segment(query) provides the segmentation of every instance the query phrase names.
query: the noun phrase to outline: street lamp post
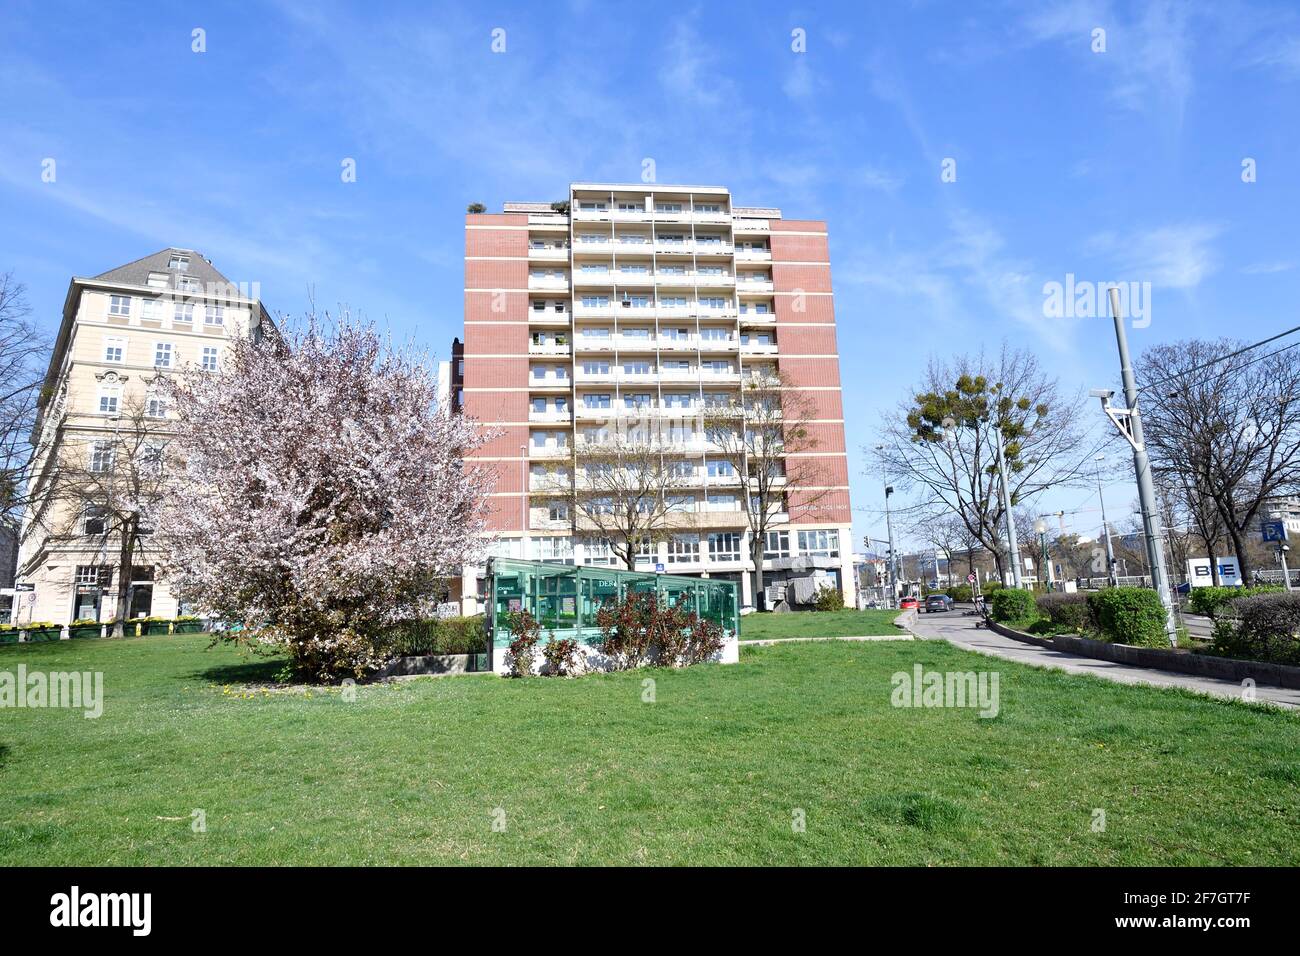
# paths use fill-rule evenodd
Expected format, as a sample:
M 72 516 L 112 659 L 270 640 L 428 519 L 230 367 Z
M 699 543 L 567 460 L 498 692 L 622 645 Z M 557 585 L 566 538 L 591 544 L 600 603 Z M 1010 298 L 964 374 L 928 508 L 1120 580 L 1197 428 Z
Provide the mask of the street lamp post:
M 1046 541 L 1046 534 L 1047 526 L 1044 518 L 1040 517 L 1034 522 L 1034 530 L 1039 535 L 1040 551 L 1040 566 L 1044 569 L 1042 573 L 1042 580 L 1045 590 L 1050 590 L 1051 576 Z
M 1095 459 L 1097 463 L 1096 476 L 1102 521 L 1102 530 L 1107 566 L 1107 579 L 1111 587 L 1117 586 L 1116 571 L 1116 563 L 1113 552 L 1105 510 L 1100 468 L 1100 464 L 1105 458 L 1104 453 L 1099 453 Z
M 1289 573 L 1286 558 L 1286 553 L 1289 552 L 1289 546 L 1283 543 L 1279 545 L 1278 552 L 1277 552 L 1283 576 L 1283 580 L 1284 586 L 1287 591 L 1293 590 L 1289 579 Z
M 996 442 L 997 463 L 1007 527 L 1007 534 L 1009 554 L 1012 565 L 1014 588 L 1023 589 L 1020 555 L 1013 513 L 1005 460 L 1004 440 L 999 423 L 995 422 L 994 431 Z
M 1171 647 L 1177 647 L 1177 625 L 1173 600 L 1162 546 L 1155 492 L 1138 403 L 1138 391 L 1130 357 L 1124 324 L 1120 314 L 1118 289 L 1113 287 L 1108 291 L 1120 361 L 1126 408 L 1121 409 L 1110 406 L 1111 390 L 1093 390 L 1093 396 L 1101 399 L 1104 412 L 1132 447 L 1142 521 L 1152 585 L 1159 597 L 1165 611 L 1165 631 Z

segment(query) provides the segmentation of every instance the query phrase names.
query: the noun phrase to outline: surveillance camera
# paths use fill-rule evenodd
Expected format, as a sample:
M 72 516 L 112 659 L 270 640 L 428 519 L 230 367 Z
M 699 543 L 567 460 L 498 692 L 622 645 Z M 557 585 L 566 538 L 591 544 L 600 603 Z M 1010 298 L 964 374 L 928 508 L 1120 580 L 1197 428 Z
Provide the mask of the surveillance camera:
M 1114 389 L 1092 389 L 1089 393 L 1091 397 L 1107 400 L 1114 396 Z

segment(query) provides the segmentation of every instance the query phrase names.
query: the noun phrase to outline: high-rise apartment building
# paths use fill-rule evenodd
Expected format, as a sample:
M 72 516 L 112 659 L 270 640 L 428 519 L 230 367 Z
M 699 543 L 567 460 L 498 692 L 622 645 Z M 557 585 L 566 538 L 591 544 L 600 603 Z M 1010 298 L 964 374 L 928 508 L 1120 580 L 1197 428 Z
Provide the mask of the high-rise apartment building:
M 161 556 L 152 544 L 147 514 L 133 528 L 132 560 L 125 562 L 114 515 L 126 513 L 133 497 L 145 497 L 164 459 L 170 416 L 162 380 L 175 374 L 202 374 L 218 370 L 231 337 L 276 334 L 254 288 L 236 286 L 197 251 L 170 247 L 95 277 L 71 279 L 41 398 L 34 436 L 35 458 L 19 545 L 14 621 L 68 624 L 75 620 L 110 621 L 116 613 L 114 598 L 121 575 L 129 575 L 128 617 L 173 616 L 178 610 L 176 599 L 154 572 Z
M 839 587 L 849 603 L 855 596 L 847 464 L 826 223 L 784 219 L 779 209 L 734 206 L 728 188 L 586 183 L 571 185 L 567 203 L 509 202 L 500 214 L 468 214 L 466 222 L 464 342 L 454 346 L 448 398 L 496 434 L 474 457 L 496 470 L 491 521 L 497 555 L 589 565 L 615 565 L 608 541 L 575 517 L 553 493 L 557 483 L 572 482 L 584 442 L 600 442 L 616 419 L 662 416 L 674 422 L 670 453 L 675 459 L 674 513 L 691 515 L 643 551 L 637 569 L 723 577 L 742 582 L 742 603 L 754 604 L 742 478 L 712 445 L 695 411 L 739 396 L 744 380 L 777 373 L 788 386 L 806 394 L 813 445 L 799 454 L 816 458 L 816 483 L 789 489 L 783 513 L 766 541 L 765 583 L 797 581 Z M 474 606 L 474 570 L 463 580 L 467 611 Z

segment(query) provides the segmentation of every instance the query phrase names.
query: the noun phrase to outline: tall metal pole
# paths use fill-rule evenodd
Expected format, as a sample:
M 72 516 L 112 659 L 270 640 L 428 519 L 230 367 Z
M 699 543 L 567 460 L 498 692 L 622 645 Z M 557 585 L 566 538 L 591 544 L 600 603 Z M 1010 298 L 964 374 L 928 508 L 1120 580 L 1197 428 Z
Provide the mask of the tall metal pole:
M 897 559 L 897 555 L 892 526 L 892 519 L 889 499 L 893 491 L 892 486 L 884 485 L 887 523 L 887 531 L 889 542 L 889 560 L 888 564 L 889 570 L 890 597 L 891 605 L 897 598 L 897 589 L 896 584 L 897 576 L 895 563 Z
M 1121 366 L 1121 374 L 1125 395 L 1139 496 L 1139 501 L 1152 583 L 1166 612 L 1166 631 L 1171 647 L 1177 647 L 1177 626 L 1167 570 L 1157 522 L 1158 511 L 1148 455 L 1145 448 L 1143 428 L 1138 405 L 1138 392 L 1129 352 L 1124 325 L 1120 315 L 1118 289 L 1113 287 L 1108 290 Z
M 1008 481 L 1006 473 L 1004 443 L 999 423 L 995 423 L 994 430 L 996 440 L 997 462 L 1004 508 L 1007 525 L 1007 534 L 1010 558 L 1012 565 L 1014 587 L 1018 589 L 1023 588 L 1020 554 L 1015 526 Z
M 1105 510 L 1103 492 L 1099 465 L 1096 474 L 1102 521 L 1102 532 L 1105 543 L 1105 551 L 1107 563 L 1107 578 L 1111 587 L 1117 587 L 1116 568 Z M 1099 455 L 1096 460 L 1100 462 L 1104 455 Z

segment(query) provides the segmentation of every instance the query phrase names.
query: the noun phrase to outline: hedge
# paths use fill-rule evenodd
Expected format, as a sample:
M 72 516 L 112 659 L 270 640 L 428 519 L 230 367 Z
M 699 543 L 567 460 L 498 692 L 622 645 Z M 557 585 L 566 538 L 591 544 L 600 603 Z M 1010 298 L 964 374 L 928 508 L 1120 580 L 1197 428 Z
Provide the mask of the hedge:
M 999 588 L 990 597 L 990 616 L 999 623 L 1023 620 L 1034 616 L 1035 608 L 1034 596 L 1031 592 L 1012 588 Z
M 972 591 L 970 585 L 955 585 L 946 588 L 947 595 L 952 598 L 955 603 L 970 603 L 972 600 Z
M 1046 594 L 1037 598 L 1037 607 L 1040 613 L 1049 618 L 1053 625 L 1063 631 L 1083 633 L 1095 627 L 1088 601 L 1088 595 L 1081 593 L 1061 593 Z
M 1166 630 L 1166 612 L 1155 590 L 1136 587 L 1117 587 L 1104 589 L 1089 595 L 1087 599 L 1092 619 L 1102 639 L 1115 643 L 1146 647 L 1170 647 Z
M 447 618 L 405 621 L 394 626 L 381 636 L 378 643 L 384 650 L 399 656 L 481 654 L 488 650 L 484 616 L 468 616 Z
M 1189 596 L 1189 605 L 1193 613 L 1213 618 L 1217 611 L 1237 599 L 1268 593 L 1281 592 L 1281 588 L 1276 586 L 1234 587 L 1202 587 L 1192 589 Z
M 1238 599 L 1231 604 L 1232 614 L 1221 615 L 1215 624 L 1213 652 L 1217 655 L 1241 659 L 1300 666 L 1300 593 L 1275 590 L 1270 593 L 1263 593 Z

